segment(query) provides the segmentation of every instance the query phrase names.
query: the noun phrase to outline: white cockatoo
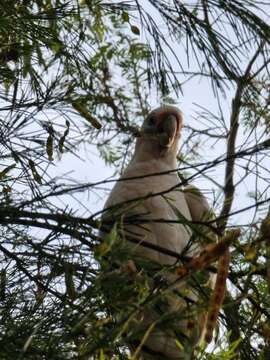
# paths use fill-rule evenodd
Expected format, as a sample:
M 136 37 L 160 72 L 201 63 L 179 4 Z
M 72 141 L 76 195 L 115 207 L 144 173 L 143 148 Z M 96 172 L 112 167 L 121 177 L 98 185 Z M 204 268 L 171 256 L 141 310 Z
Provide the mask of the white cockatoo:
M 169 266 L 173 266 L 176 262 L 176 258 L 165 253 L 139 244 L 141 242 L 155 245 L 181 255 L 184 251 L 186 256 L 194 256 L 200 249 L 200 244 L 190 244 L 192 232 L 188 222 L 202 220 L 209 209 L 207 202 L 203 195 L 194 187 L 182 188 L 181 181 L 176 171 L 177 161 L 178 144 L 183 124 L 182 114 L 175 106 L 162 106 L 149 113 L 142 126 L 140 135 L 137 139 L 134 154 L 129 164 L 112 190 L 105 205 L 103 220 L 115 218 L 121 215 L 124 237 L 127 242 L 131 244 L 129 238 L 135 239 L 137 244 L 132 243 L 135 254 L 167 268 L 163 273 L 169 286 L 165 292 L 165 299 L 159 309 L 149 307 L 143 310 L 134 326 L 138 334 L 138 341 L 131 346 L 132 351 L 136 353 L 136 359 L 189 359 L 191 352 L 187 350 L 185 345 L 187 341 L 194 346 L 198 342 L 204 327 L 205 312 L 201 309 L 201 314 L 194 312 L 194 302 L 197 302 L 199 295 L 191 289 L 187 291 L 187 284 L 183 282 L 177 283 L 176 275 L 168 270 Z M 166 316 L 166 312 L 177 320 L 159 324 L 159 318 Z M 187 308 L 192 304 L 193 317 L 187 318 Z M 136 263 L 128 263 L 132 271 L 136 271 Z M 182 319 L 180 314 L 184 314 Z

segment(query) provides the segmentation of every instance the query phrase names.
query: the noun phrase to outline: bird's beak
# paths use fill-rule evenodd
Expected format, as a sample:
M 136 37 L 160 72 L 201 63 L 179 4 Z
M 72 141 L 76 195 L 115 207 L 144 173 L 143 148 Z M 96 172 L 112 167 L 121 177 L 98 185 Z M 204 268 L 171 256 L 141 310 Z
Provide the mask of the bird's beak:
M 178 127 L 178 121 L 175 115 L 170 115 L 160 123 L 159 136 L 158 135 L 160 146 L 163 148 L 167 148 L 171 147 L 174 142 L 177 133 Z

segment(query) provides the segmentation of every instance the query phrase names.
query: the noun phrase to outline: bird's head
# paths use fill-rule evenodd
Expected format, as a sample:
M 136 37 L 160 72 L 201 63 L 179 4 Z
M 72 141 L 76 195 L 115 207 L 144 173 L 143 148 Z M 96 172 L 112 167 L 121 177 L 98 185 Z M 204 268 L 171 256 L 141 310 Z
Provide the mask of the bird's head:
M 181 111 L 177 108 L 173 106 L 162 106 L 152 111 L 151 111 L 145 119 L 141 129 L 141 135 L 137 142 L 137 147 L 143 147 L 147 152 L 155 157 L 163 157 L 167 155 L 171 155 L 175 157 L 177 153 L 178 147 L 178 142 L 183 124 L 183 119 Z
M 183 124 L 182 114 L 179 109 L 173 106 L 162 106 L 150 112 L 146 118 L 143 124 L 142 129 L 144 136 L 149 137 L 156 140 L 159 144 L 161 148 L 170 148 L 174 143 L 178 141 Z

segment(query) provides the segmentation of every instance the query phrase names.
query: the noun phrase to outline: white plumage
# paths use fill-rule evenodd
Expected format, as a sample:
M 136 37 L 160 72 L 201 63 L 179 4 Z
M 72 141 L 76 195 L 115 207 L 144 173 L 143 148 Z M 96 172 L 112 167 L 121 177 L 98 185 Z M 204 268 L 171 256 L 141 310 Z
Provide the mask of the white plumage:
M 141 129 L 141 135 L 137 140 L 133 158 L 121 177 L 121 181 L 117 182 L 110 195 L 105 205 L 105 209 L 121 203 L 116 211 L 124 214 L 125 218 L 142 219 L 142 224 L 128 224 L 124 226 L 126 238 L 130 237 L 169 249 L 177 253 L 181 254 L 188 244 L 191 237 L 191 230 L 187 225 L 182 223 L 179 214 L 183 216 L 183 222 L 192 220 L 199 220 L 208 209 L 207 201 L 198 191 L 194 193 L 185 191 L 179 186 L 181 182 L 176 172 L 171 170 L 178 168 L 176 158 L 182 125 L 182 114 L 178 109 L 172 106 L 165 106 L 152 111 L 147 117 Z M 191 354 L 188 342 L 184 351 L 180 349 L 175 340 L 177 337 L 182 346 L 188 338 L 195 344 L 198 340 L 203 327 L 201 318 L 194 319 L 197 323 L 194 327 L 194 322 L 182 319 L 177 322 L 178 325 L 172 324 L 172 329 L 158 325 L 159 317 L 163 316 L 162 311 L 171 314 L 182 314 L 188 305 L 189 301 L 195 301 L 198 297 L 186 289 L 184 282 L 176 284 L 166 296 L 167 306 L 161 306 L 161 310 L 157 311 L 153 308 L 145 310 L 141 315 L 138 324 L 134 326 L 136 330 L 143 328 L 147 329 L 152 323 L 157 323 L 149 334 L 140 350 L 140 357 L 144 359 L 189 359 Z M 170 256 L 143 246 L 136 245 L 136 254 L 162 265 L 173 265 L 177 259 Z M 175 274 L 166 271 L 165 276 L 168 283 L 176 280 Z M 188 256 L 192 256 L 197 250 L 194 245 L 189 250 Z M 143 337 L 143 333 L 138 340 L 137 346 Z M 183 336 L 178 337 L 178 330 Z M 104 220 L 108 217 L 105 211 Z M 133 350 L 137 347 L 132 345 Z M 137 200 L 131 202 L 132 198 Z

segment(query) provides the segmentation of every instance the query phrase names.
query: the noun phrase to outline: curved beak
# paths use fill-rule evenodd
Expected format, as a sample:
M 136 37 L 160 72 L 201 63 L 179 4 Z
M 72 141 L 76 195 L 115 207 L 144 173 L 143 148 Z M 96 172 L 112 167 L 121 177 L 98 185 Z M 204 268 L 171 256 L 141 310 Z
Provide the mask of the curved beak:
M 169 116 L 164 119 L 160 122 L 159 129 L 159 135 L 158 137 L 160 146 L 164 148 L 169 148 L 173 143 L 175 139 L 177 133 L 178 127 L 178 120 L 175 115 L 170 114 Z

